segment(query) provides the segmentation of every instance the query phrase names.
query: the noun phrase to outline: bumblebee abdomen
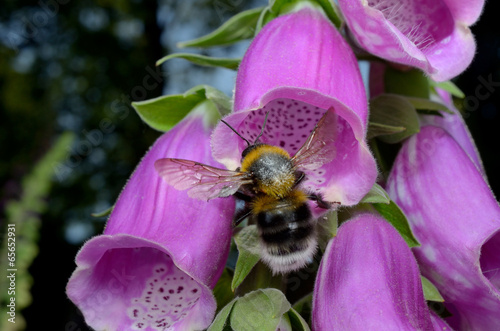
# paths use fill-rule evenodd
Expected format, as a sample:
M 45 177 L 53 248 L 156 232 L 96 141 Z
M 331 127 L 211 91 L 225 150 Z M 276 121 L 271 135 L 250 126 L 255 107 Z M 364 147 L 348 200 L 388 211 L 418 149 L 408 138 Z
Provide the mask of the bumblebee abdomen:
M 269 264 L 274 272 L 288 272 L 299 268 L 310 262 L 315 253 L 317 244 L 316 237 L 316 229 L 309 206 L 306 202 L 296 205 L 290 204 L 280 208 L 259 213 L 255 216 L 257 223 L 261 240 L 263 245 L 262 254 L 262 259 Z

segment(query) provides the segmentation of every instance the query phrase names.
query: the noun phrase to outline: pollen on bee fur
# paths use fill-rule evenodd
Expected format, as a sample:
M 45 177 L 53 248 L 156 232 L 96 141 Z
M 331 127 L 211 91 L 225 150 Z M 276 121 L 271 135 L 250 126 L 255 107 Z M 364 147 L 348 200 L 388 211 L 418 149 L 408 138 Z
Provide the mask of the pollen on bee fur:
M 275 154 L 280 155 L 289 160 L 290 156 L 287 151 L 279 147 L 270 145 L 265 145 L 263 144 L 250 151 L 247 156 L 243 160 L 241 166 L 241 172 L 247 172 L 252 164 L 264 154 Z
M 289 155 L 285 150 L 279 147 L 264 144 L 259 145 L 248 153 L 244 158 L 242 162 L 241 171 L 250 173 L 253 177 L 258 191 L 276 198 L 281 198 L 286 196 L 292 189 L 296 179 L 294 168 Z

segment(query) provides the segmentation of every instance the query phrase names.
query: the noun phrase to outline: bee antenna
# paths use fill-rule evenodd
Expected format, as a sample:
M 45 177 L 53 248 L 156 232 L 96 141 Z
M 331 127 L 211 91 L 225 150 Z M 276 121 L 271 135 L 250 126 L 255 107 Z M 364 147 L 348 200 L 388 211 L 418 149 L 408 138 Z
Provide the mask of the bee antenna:
M 242 139 L 246 142 L 249 147 L 251 145 L 249 141 L 242 136 L 241 136 L 239 132 L 238 132 L 225 121 L 223 120 L 220 121 L 223 122 L 225 124 L 235 133 Z
M 254 146 L 257 143 L 259 138 L 263 135 L 265 126 L 266 125 L 269 112 L 267 112 L 265 116 L 264 122 L 262 127 L 261 131 L 257 137 L 254 142 Z

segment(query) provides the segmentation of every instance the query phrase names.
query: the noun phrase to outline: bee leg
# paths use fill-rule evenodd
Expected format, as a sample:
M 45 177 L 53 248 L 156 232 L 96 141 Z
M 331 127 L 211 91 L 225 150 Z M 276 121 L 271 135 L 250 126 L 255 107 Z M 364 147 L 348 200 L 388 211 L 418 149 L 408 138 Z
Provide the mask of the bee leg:
M 316 202 L 319 208 L 325 209 L 329 209 L 332 207 L 333 203 L 323 200 L 323 198 L 318 194 L 311 194 L 307 197 L 311 200 Z
M 236 214 L 234 219 L 233 222 L 233 227 L 235 227 L 238 225 L 245 219 L 249 216 L 250 216 L 252 212 L 250 208 L 245 207 L 245 208 Z
M 305 173 L 300 171 L 297 171 L 295 175 L 296 175 L 296 179 L 294 185 L 293 183 L 293 187 L 295 187 L 299 185 L 302 181 L 303 180 L 305 179 Z

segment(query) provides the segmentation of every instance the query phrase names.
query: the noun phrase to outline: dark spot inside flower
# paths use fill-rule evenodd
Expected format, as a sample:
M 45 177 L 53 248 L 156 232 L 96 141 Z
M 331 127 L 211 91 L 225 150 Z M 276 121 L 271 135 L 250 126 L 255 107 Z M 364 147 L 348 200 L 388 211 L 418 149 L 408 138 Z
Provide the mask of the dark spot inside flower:
M 293 136 L 293 133 L 288 133 L 287 136 Z
M 162 286 L 160 289 L 159 287 L 159 292 L 162 293 L 164 292 L 164 290 Z
M 304 119 L 300 118 L 296 120 L 298 121 L 296 122 L 304 122 Z
M 152 294 L 152 292 L 150 291 L 148 291 L 147 294 Z
M 138 316 L 138 311 L 139 310 L 135 309 L 133 311 L 133 316 L 136 317 Z
M 303 138 L 307 138 L 307 135 L 303 134 L 302 137 Z
M 184 297 L 179 297 L 179 300 L 182 300 L 183 298 Z
M 176 311 L 175 309 L 174 313 L 178 313 L 177 309 Z
M 178 304 L 176 305 L 174 306 L 176 307 L 182 307 L 182 304 Z
M 166 301 L 168 301 L 170 297 L 171 296 L 165 296 L 162 298 Z
M 171 294 L 173 294 L 175 291 L 172 289 L 170 289 L 169 292 Z
M 284 102 L 283 101 L 279 101 L 276 103 L 283 105 L 284 105 Z
M 173 280 L 176 280 L 176 277 L 174 277 Z
M 194 289 L 193 288 L 192 293 L 197 293 L 198 291 L 198 289 Z
M 291 107 L 294 105 L 291 104 L 287 105 L 287 109 L 291 108 Z
M 182 280 L 185 278 L 183 277 L 179 278 Z

